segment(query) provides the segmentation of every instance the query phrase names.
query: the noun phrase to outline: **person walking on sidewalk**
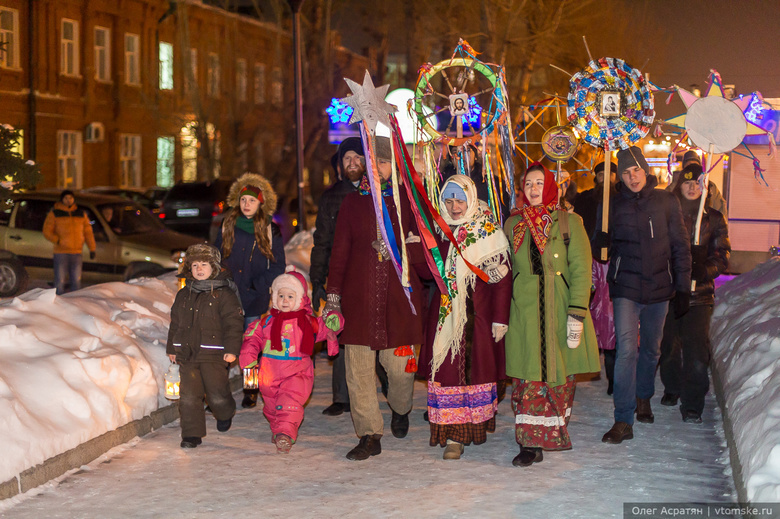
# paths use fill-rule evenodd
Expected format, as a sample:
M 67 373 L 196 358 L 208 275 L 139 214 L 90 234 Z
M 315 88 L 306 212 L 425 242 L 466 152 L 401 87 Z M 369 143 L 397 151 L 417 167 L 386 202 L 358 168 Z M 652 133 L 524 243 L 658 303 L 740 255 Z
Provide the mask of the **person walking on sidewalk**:
M 543 461 L 543 450 L 567 450 L 573 448 L 568 431 L 576 386 L 575 374 L 600 372 L 600 365 L 596 338 L 588 308 L 591 280 L 591 252 L 589 242 L 580 218 L 561 208 L 555 178 L 549 170 L 537 162 L 530 165 L 520 183 L 523 193 L 523 206 L 514 211 L 503 227 L 512 248 L 512 269 L 513 291 L 510 309 L 509 327 L 505 338 L 506 374 L 515 380 L 512 401 L 515 418 L 515 438 L 521 449 L 511 463 L 516 466 L 525 467 Z
M 263 413 L 270 423 L 272 438 L 278 453 L 289 453 L 298 436 L 298 430 L 304 418 L 304 405 L 311 395 L 314 378 L 314 366 L 311 358 L 315 342 L 328 339 L 329 354 L 339 347 L 335 335 L 341 330 L 342 316 L 334 312 L 328 316 L 328 323 L 321 317 L 314 317 L 309 297 L 307 279 L 298 272 L 293 271 L 277 276 L 272 285 L 272 309 L 260 319 L 254 321 L 246 331 L 238 362 L 242 369 L 255 366 L 260 354 L 259 384 L 264 403 Z
M 690 299 L 691 261 L 690 243 L 677 197 L 667 191 L 656 189 L 657 181 L 639 147 L 634 146 L 617 152 L 619 179 L 609 213 L 609 234 L 597 233 L 594 245 L 597 249 L 609 244 L 610 263 L 607 275 L 614 313 L 617 345 L 614 386 L 614 425 L 602 438 L 602 442 L 615 444 L 633 438 L 634 413 L 639 422 L 653 423 L 654 419 L 650 403 L 654 390 L 654 382 L 664 324 L 670 300 L 674 297 L 674 313 L 679 318 L 688 311 Z
M 498 382 L 505 374 L 503 337 L 507 330 L 511 292 L 511 283 L 508 242 L 487 204 L 479 199 L 474 181 L 466 175 L 457 174 L 450 177 L 441 188 L 440 205 L 443 219 L 450 227 L 461 253 L 445 239 L 440 250 L 445 257 L 447 293 L 441 295 L 437 287 L 428 312 L 426 340 L 421 350 L 419 374 L 428 379 L 428 408 L 430 428 L 430 446 L 444 446 L 443 459 L 460 459 L 465 445 L 485 443 L 488 432 L 495 432 L 495 414 L 498 403 Z M 478 278 L 465 261 L 483 270 L 490 277 L 487 282 Z
M 667 315 L 662 343 L 659 364 L 661 379 L 664 385 L 664 394 L 661 400 L 662 405 L 675 406 L 679 397 L 681 401 L 680 409 L 683 421 L 691 423 L 701 423 L 701 417 L 704 407 L 704 399 L 709 387 L 708 369 L 711 357 L 709 326 L 714 304 L 714 280 L 728 268 L 731 249 L 726 221 L 722 214 L 709 206 L 709 198 L 705 206 L 700 228 L 700 245 L 691 245 L 692 267 L 692 292 L 689 312 L 677 319 L 673 314 Z M 697 163 L 692 163 L 684 168 L 674 192 L 680 200 L 685 225 L 692 244 L 695 242 L 695 228 L 702 191 L 700 181 L 703 173 L 702 166 Z
M 412 403 L 415 366 L 413 345 L 422 343 L 422 286 L 417 269 L 427 270 L 411 207 L 405 195 L 401 194 L 400 222 L 392 192 L 391 141 L 385 137 L 377 137 L 375 147 L 381 185 L 381 198 L 387 209 L 394 236 L 405 241 L 409 260 L 409 281 L 412 288 L 408 298 L 391 262 L 387 244 L 380 234 L 370 190 L 368 175 L 374 175 L 370 167 L 362 179 L 358 192 L 347 195 L 339 212 L 329 267 L 327 302 L 323 311 L 324 317 L 334 310 L 344 314 L 345 324 L 339 341 L 345 344 L 347 380 L 353 424 L 360 441 L 346 456 L 352 460 L 364 460 L 381 453 L 381 439 L 384 429 L 384 422 L 379 407 L 376 388 L 376 355 L 388 374 L 388 402 L 392 411 L 391 430 L 396 439 L 407 436 Z
M 197 448 L 206 434 L 204 398 L 217 422 L 217 431 L 224 432 L 230 429 L 236 408 L 229 381 L 229 367 L 240 351 L 243 326 L 243 314 L 236 287 L 226 270 L 220 267 L 221 255 L 216 248 L 206 244 L 199 244 L 188 247 L 179 277 L 186 279 L 185 287 L 178 291 L 171 309 L 171 319 L 166 349 L 171 361 L 181 365 L 180 403 L 182 448 Z
M 278 226 L 271 221 L 277 202 L 277 197 L 269 181 L 259 174 L 246 173 L 232 184 L 227 199 L 227 204 L 230 208 L 219 230 L 214 246 L 221 250 L 224 263 L 229 269 L 237 286 L 245 314 L 244 329 L 268 310 L 270 297 L 270 288 L 273 280 L 285 271 L 285 259 L 282 236 Z M 258 390 L 245 389 L 241 407 L 250 408 L 256 406 Z
M 54 244 L 53 264 L 55 289 L 58 295 L 65 293 L 65 279 L 69 278 L 71 292 L 80 289 L 83 262 L 82 255 L 84 244 L 88 246 L 90 260 L 94 260 L 96 256 L 96 244 L 90 222 L 85 211 L 76 205 L 74 194 L 71 190 L 64 190 L 60 196 L 60 200 L 47 215 L 43 227 L 43 234 L 45 238 Z
M 358 137 L 349 137 L 340 143 L 336 155 L 335 165 L 338 181 L 326 190 L 321 197 L 313 237 L 313 247 L 311 251 L 310 277 L 312 284 L 312 305 L 315 312 L 320 309 L 320 301 L 326 299 L 325 288 L 328 276 L 328 270 L 338 213 L 344 199 L 350 193 L 356 192 L 361 179 L 365 172 L 365 160 L 362 140 Z M 346 381 L 345 354 L 341 345 L 339 351 L 333 360 L 332 381 L 333 400 L 331 404 L 323 410 L 323 414 L 330 416 L 337 416 L 350 411 L 349 393 Z

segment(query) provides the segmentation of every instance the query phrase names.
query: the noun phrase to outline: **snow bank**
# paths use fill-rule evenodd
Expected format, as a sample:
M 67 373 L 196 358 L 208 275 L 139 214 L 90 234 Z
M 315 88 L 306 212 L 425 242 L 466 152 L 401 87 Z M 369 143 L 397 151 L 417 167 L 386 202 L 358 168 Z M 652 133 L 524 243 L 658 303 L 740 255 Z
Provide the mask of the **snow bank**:
M 23 471 L 85 442 L 147 415 L 170 402 L 164 398 L 163 376 L 169 363 L 165 351 L 171 309 L 177 288 L 175 273 L 169 273 L 158 278 L 96 285 L 62 296 L 55 296 L 55 290 L 34 289 L 12 300 L 0 303 L 0 445 L 4 449 L 0 461 L 0 483 L 7 481 Z M 308 276 L 310 252 L 313 244 L 312 231 L 303 231 L 295 235 L 285 247 L 287 261 Z
M 711 327 L 711 334 L 714 361 L 722 379 L 724 398 L 728 415 L 733 426 L 734 439 L 741 464 L 748 500 L 752 502 L 779 502 L 780 496 L 780 310 L 780 258 L 774 258 L 720 287 L 716 292 L 716 300 Z
M 3 455 L 0 459 L 0 482 L 6 481 L 23 471 L 102 434 L 145 416 L 169 402 L 164 397 L 163 373 L 168 363 L 165 352 L 170 310 L 176 292 L 176 279 L 172 273 L 157 279 L 145 279 L 130 283 L 110 283 L 92 286 L 70 294 L 55 296 L 55 290 L 35 289 L 0 305 L 0 443 L 3 447 Z

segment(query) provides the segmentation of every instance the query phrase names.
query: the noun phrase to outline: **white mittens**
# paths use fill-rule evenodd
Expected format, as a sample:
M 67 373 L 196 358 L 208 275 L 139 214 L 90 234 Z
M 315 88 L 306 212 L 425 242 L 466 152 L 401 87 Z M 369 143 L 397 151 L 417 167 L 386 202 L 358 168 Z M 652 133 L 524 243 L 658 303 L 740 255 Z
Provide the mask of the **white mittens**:
M 571 349 L 577 348 L 579 346 L 584 325 L 584 318 L 573 314 L 569 314 L 567 320 L 567 346 Z
M 508 325 L 501 324 L 497 323 L 492 323 L 492 333 L 495 343 L 501 341 L 505 335 L 508 329 Z

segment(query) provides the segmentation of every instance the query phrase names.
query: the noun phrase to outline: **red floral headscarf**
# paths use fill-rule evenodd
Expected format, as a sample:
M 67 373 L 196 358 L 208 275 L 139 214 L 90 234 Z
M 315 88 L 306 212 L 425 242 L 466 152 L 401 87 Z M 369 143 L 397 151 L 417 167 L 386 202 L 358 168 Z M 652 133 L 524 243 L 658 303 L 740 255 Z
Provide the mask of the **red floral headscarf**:
M 528 228 L 541 254 L 543 254 L 545 245 L 548 238 L 552 222 L 551 212 L 559 209 L 558 187 L 552 172 L 539 162 L 535 162 L 530 165 L 520 181 L 520 187 L 522 191 L 523 207 L 513 211 L 513 215 L 523 215 L 513 229 L 513 249 L 516 253 L 523 241 Z M 544 174 L 544 183 L 542 195 L 542 205 L 532 206 L 527 198 L 523 189 L 526 177 L 530 171 L 538 170 L 542 170 Z

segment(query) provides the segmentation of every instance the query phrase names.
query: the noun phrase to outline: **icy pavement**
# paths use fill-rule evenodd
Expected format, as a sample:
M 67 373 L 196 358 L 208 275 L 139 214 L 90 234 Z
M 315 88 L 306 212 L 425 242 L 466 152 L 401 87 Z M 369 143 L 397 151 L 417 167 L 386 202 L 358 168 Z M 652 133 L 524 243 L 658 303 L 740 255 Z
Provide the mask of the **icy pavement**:
M 514 468 L 510 462 L 519 450 L 514 440 L 512 412 L 508 397 L 500 404 L 496 430 L 484 445 L 467 447 L 460 461 L 443 461 L 441 448 L 428 446 L 429 430 L 422 417 L 425 404 L 425 385 L 417 381 L 409 435 L 404 439 L 393 438 L 389 430 L 390 412 L 380 393 L 385 424 L 381 455 L 356 463 L 343 457 L 357 442 L 349 414 L 329 418 L 320 413 L 330 402 L 330 364 L 318 355 L 314 396 L 308 405 L 298 441 L 289 455 L 278 455 L 270 439 L 270 429 L 260 409 L 239 410 L 228 433 L 217 433 L 214 419 L 208 416 L 208 435 L 199 449 L 179 449 L 180 433 L 178 421 L 113 450 L 83 468 L 0 504 L 0 517 L 16 518 L 171 517 L 203 518 L 240 517 L 478 517 L 587 518 L 623 517 L 623 502 L 732 502 L 736 500 L 719 409 L 711 392 L 708 396 L 701 426 L 683 423 L 678 409 L 660 406 L 660 381 L 652 402 L 656 424 L 635 424 L 634 439 L 615 446 L 599 441 L 612 424 L 612 399 L 605 394 L 606 380 L 578 384 L 570 431 L 574 447 L 570 452 L 545 452 L 544 461 L 529 468 Z

